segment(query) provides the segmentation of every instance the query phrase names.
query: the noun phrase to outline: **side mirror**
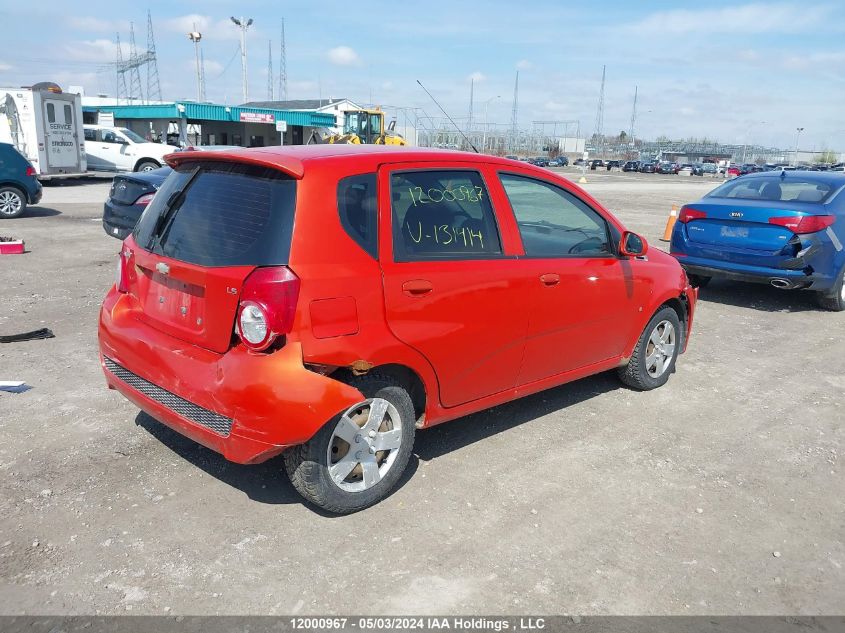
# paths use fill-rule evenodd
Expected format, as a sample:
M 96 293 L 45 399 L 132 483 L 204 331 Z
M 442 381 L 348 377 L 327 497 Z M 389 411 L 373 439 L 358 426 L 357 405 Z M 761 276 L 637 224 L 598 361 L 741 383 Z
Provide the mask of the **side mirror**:
M 648 249 L 648 245 L 646 239 L 633 232 L 627 231 L 623 233 L 619 246 L 619 251 L 622 256 L 633 257 L 642 256 L 646 254 Z

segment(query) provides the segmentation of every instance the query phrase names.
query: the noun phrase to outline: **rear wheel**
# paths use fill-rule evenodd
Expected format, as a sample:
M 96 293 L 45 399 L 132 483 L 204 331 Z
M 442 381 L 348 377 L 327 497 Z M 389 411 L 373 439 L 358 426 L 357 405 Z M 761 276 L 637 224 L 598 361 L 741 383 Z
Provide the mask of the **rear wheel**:
M 818 292 L 817 299 L 820 306 L 831 311 L 845 311 L 845 267 L 839 274 L 838 280 L 831 291 L 826 293 Z
M 144 160 L 139 163 L 136 168 L 136 172 L 147 172 L 152 171 L 159 168 L 160 166 L 157 162 L 150 160 Z
M 0 188 L 0 217 L 7 218 L 13 218 L 21 216 L 26 209 L 27 203 L 25 195 L 15 187 L 7 186 Z
M 366 399 L 354 405 L 326 424 L 305 444 L 289 449 L 284 455 L 285 467 L 292 484 L 300 494 L 312 503 L 328 511 L 340 514 L 355 512 L 375 504 L 387 496 L 398 482 L 409 461 L 414 440 L 415 424 L 414 408 L 408 392 L 385 376 L 367 375 L 350 383 L 365 395 Z
M 637 390 L 650 390 L 661 386 L 667 382 L 670 375 L 673 371 L 680 348 L 682 337 L 681 325 L 677 313 L 671 307 L 663 307 L 652 317 L 641 336 L 627 365 L 618 369 L 618 374 L 623 383 Z

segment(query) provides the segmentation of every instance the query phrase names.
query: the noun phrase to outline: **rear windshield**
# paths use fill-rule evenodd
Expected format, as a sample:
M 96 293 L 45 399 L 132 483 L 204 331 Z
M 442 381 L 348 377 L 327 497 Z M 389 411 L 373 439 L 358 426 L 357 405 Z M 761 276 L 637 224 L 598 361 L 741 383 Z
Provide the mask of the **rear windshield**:
M 136 242 L 142 248 L 178 260 L 209 267 L 249 265 L 258 266 L 275 266 L 288 264 L 295 205 L 296 181 L 274 169 L 235 163 L 194 161 L 182 164 L 169 175 L 150 204 L 143 213 L 133 234 Z
M 830 195 L 835 187 L 827 183 L 789 178 L 782 179 L 779 175 L 765 178 L 738 178 L 722 185 L 705 197 L 730 198 L 775 201 L 785 202 L 789 201 L 798 202 L 823 203 Z

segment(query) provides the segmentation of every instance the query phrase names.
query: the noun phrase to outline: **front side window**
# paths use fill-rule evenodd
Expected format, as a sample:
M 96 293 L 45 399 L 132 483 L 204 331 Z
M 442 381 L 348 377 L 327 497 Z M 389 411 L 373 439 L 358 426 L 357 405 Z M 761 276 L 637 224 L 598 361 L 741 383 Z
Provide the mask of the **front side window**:
M 120 142 L 120 141 L 116 133 L 110 130 L 102 130 L 101 133 L 102 142 L 107 143 L 111 143 L 116 144 Z
M 554 185 L 530 178 L 508 174 L 501 174 L 501 181 L 509 200 L 518 225 L 526 256 L 549 258 L 580 256 L 602 256 L 612 253 L 606 222 L 601 216 L 582 201 L 568 192 Z
M 120 133 L 123 134 L 127 138 L 134 143 L 142 143 L 146 142 L 145 139 L 131 130 L 126 128 L 119 128 Z
M 422 170 L 391 174 L 391 188 L 395 261 L 416 261 L 430 259 L 470 259 L 494 256 L 502 253 L 500 237 L 486 186 L 479 171 L 437 171 Z
M 364 174 L 341 179 L 338 185 L 338 211 L 342 226 L 349 236 L 373 257 L 377 259 L 377 219 L 378 215 L 376 189 L 376 174 Z

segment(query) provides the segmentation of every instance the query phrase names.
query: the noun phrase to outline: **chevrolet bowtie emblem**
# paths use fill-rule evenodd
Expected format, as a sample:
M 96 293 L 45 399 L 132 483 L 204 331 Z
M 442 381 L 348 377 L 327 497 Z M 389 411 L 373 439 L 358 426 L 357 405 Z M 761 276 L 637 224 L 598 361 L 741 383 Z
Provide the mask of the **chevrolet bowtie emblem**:
M 156 270 L 160 273 L 165 275 L 169 274 L 170 268 L 166 263 L 160 262 L 156 264 Z

